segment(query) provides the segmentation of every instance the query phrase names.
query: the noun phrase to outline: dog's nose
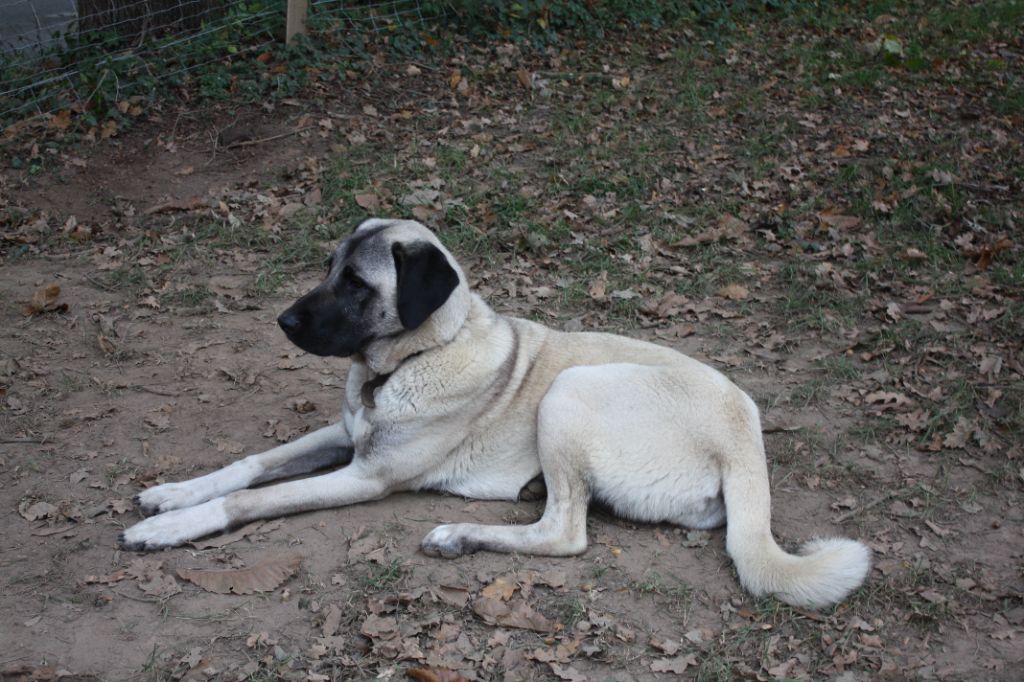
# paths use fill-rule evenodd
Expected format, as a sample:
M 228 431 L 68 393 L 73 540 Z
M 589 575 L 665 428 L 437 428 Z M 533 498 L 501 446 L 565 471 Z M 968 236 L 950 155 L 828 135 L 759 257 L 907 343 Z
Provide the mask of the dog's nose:
M 286 334 L 291 334 L 298 330 L 301 323 L 299 316 L 295 312 L 288 310 L 281 314 L 278 318 L 278 324 Z

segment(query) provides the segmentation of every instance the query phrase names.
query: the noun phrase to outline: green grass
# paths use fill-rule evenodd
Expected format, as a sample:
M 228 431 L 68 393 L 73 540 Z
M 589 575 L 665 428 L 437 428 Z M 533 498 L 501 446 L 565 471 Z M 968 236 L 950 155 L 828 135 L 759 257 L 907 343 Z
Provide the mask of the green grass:
M 362 581 L 364 590 L 372 593 L 391 590 L 404 578 L 412 572 L 401 559 L 393 559 L 385 564 L 367 564 L 366 573 Z
M 206 286 L 198 285 L 194 285 L 175 291 L 163 293 L 160 297 L 160 302 L 165 305 L 176 306 L 187 308 L 204 308 L 214 298 L 214 294 Z
M 633 583 L 630 588 L 642 595 L 653 595 L 661 606 L 680 619 L 685 624 L 688 615 L 694 604 L 694 590 L 685 582 L 674 575 L 664 576 L 653 570 L 649 570 L 643 574 L 642 580 Z

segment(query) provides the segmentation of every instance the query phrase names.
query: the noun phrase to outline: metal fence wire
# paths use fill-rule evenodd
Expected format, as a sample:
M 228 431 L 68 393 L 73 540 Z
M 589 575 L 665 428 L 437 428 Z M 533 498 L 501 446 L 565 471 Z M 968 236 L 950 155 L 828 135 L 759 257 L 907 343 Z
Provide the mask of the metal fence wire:
M 129 97 L 150 96 L 157 89 L 180 83 L 187 74 L 215 62 L 244 59 L 283 46 L 287 0 L 242 1 L 238 0 L 0 0 L 0 128 L 21 120 L 64 110 L 87 114 L 101 92 L 107 102 L 125 102 Z M 335 0 L 314 0 L 308 3 L 307 23 L 316 34 L 329 33 L 345 45 L 349 35 L 384 32 L 424 23 L 425 15 L 416 0 L 383 0 L 367 2 Z

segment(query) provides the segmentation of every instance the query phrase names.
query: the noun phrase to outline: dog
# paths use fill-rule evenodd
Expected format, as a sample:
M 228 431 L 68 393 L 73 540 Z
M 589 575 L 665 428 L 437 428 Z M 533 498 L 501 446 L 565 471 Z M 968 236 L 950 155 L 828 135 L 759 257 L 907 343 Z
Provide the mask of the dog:
M 425 554 L 450 558 L 481 550 L 555 556 L 578 555 L 587 548 L 586 521 L 589 502 L 600 502 L 624 518 L 709 530 L 727 523 L 726 546 L 744 588 L 756 597 L 769 594 L 797 607 L 822 608 L 842 600 L 863 582 L 871 565 L 867 546 L 841 537 L 810 540 L 796 555 L 783 552 L 771 535 L 769 480 L 757 406 L 747 395 L 716 370 L 674 350 L 635 339 L 603 333 L 555 331 L 533 322 L 499 315 L 469 289 L 464 272 L 431 230 L 414 221 L 371 219 L 362 223 L 331 255 L 325 280 L 279 315 L 278 323 L 292 343 L 312 355 L 350 357 L 341 421 L 198 478 L 149 487 L 134 499 L 146 518 L 120 534 L 122 548 L 147 551 L 174 546 L 257 519 L 377 500 L 397 491 L 434 490 L 478 499 L 515 500 L 524 486 L 542 473 L 547 493 L 543 516 L 534 524 L 498 526 L 462 523 L 437 526 L 420 544 Z M 331 472 L 256 488 L 250 486 L 328 468 Z

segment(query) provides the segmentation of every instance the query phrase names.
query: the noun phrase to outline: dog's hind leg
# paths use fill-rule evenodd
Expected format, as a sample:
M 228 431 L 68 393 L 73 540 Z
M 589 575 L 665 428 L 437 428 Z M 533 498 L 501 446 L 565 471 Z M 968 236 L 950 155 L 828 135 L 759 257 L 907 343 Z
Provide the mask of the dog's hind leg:
M 420 548 L 428 555 L 450 557 L 481 550 L 555 556 L 577 555 L 587 548 L 586 521 L 590 495 L 586 477 L 586 468 L 592 449 L 601 445 L 589 436 L 586 426 L 594 418 L 589 409 L 581 405 L 565 380 L 554 386 L 542 401 L 538 413 L 538 448 L 547 494 L 546 506 L 542 517 L 531 525 L 505 526 L 470 524 L 450 524 L 437 527 L 424 538 Z
M 262 453 L 249 456 L 211 473 L 186 481 L 162 484 L 142 491 L 134 500 L 144 514 L 149 515 L 190 507 L 259 483 L 309 472 L 328 466 L 335 466 L 347 463 L 352 458 L 352 442 L 343 423 L 339 422 Z

